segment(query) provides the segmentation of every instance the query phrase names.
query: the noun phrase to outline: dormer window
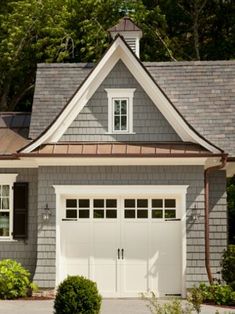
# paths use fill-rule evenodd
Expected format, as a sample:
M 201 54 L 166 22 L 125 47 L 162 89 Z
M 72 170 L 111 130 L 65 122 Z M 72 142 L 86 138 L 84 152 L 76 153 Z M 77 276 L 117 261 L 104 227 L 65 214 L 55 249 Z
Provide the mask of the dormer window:
M 133 98 L 135 89 L 106 89 L 108 100 L 108 133 L 122 134 L 125 133 L 133 133 Z

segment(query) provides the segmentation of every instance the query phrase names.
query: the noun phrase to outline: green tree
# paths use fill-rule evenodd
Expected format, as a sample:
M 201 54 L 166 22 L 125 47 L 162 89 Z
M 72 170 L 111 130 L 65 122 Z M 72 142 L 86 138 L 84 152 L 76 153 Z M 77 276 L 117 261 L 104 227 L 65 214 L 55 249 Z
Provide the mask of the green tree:
M 37 62 L 97 62 L 110 44 L 110 38 L 107 29 L 117 23 L 120 18 L 128 12 L 135 22 L 143 28 L 145 34 L 142 57 L 147 60 L 170 60 L 170 51 L 166 49 L 165 19 L 158 6 L 148 10 L 140 0 L 134 1 L 102 0 L 23 0 L 14 1 L 4 2 L 3 8 L 0 14 L 0 24 L 1 30 L 0 39 L 1 43 L 0 50 L 0 70 L 2 74 L 0 81 L 0 111 L 8 110 L 12 111 L 18 108 L 23 108 L 31 105 Z
M 33 89 L 34 80 L 37 62 L 46 61 L 62 61 L 71 53 L 70 36 L 65 28 L 69 14 L 67 10 L 66 1 L 62 0 L 22 0 L 20 1 L 9 1 L 2 7 L 0 18 L 0 29 L 1 27 L 0 39 L 1 43 L 0 48 L 0 70 L 1 74 L 0 83 L 0 111 L 9 110 L 14 110 L 18 103 L 27 93 Z
M 184 0 L 159 0 L 159 4 L 162 12 L 166 15 L 167 27 L 167 33 L 171 41 L 171 46 L 178 61 L 179 60 L 216 60 L 233 59 L 235 55 L 233 47 L 235 46 L 235 2 L 232 0 L 194 0 L 190 1 Z

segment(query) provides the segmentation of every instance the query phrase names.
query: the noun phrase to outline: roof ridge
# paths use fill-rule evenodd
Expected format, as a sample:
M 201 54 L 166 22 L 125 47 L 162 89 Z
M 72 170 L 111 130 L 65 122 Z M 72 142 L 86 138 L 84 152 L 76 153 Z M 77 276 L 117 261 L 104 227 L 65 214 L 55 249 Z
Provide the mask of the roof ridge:
M 38 63 L 37 66 L 39 68 L 51 68 L 55 67 L 56 68 L 60 67 L 71 68 L 91 68 L 95 66 L 95 63 L 91 63 L 89 62 L 87 63 L 79 62 L 77 63 Z
M 198 66 L 204 66 L 202 67 L 209 66 L 220 66 L 235 65 L 235 60 L 203 60 L 199 61 L 165 61 L 143 62 L 145 61 L 141 62 L 147 67 L 156 66 Z
M 144 66 L 149 67 L 160 66 L 164 67 L 191 66 L 204 66 L 202 67 L 209 66 L 226 66 L 230 65 L 235 66 L 235 60 L 202 60 L 200 61 L 151 61 L 153 62 L 145 61 L 141 61 Z M 94 67 L 96 63 L 86 63 L 80 62 L 78 63 L 41 63 L 37 64 L 38 69 L 39 68 L 77 68 L 90 69 Z
M 5 111 L 1 112 L 0 110 L 0 115 L 31 115 L 31 112 L 9 112 Z

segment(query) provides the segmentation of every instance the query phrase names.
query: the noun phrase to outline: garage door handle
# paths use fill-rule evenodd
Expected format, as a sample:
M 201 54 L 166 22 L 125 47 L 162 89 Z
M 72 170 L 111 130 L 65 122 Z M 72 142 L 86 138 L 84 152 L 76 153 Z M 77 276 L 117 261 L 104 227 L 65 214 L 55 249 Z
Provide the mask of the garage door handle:
M 122 259 L 124 259 L 124 249 L 121 250 Z
M 118 259 L 120 259 L 120 249 L 118 249 Z

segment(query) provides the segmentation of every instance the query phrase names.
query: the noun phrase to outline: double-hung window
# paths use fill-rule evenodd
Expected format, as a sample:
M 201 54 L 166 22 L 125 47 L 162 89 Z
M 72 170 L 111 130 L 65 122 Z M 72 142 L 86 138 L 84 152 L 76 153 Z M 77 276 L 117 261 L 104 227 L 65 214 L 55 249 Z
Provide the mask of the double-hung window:
M 13 223 L 13 192 L 12 188 L 17 176 L 16 174 L 0 174 L 0 239 L 8 239 L 12 237 Z
M 135 89 L 106 89 L 107 94 L 108 98 L 108 133 L 122 134 L 129 133 L 133 133 L 133 98 Z
M 114 118 L 113 125 L 113 131 L 128 131 L 128 99 L 114 98 L 113 101 L 113 120 Z

